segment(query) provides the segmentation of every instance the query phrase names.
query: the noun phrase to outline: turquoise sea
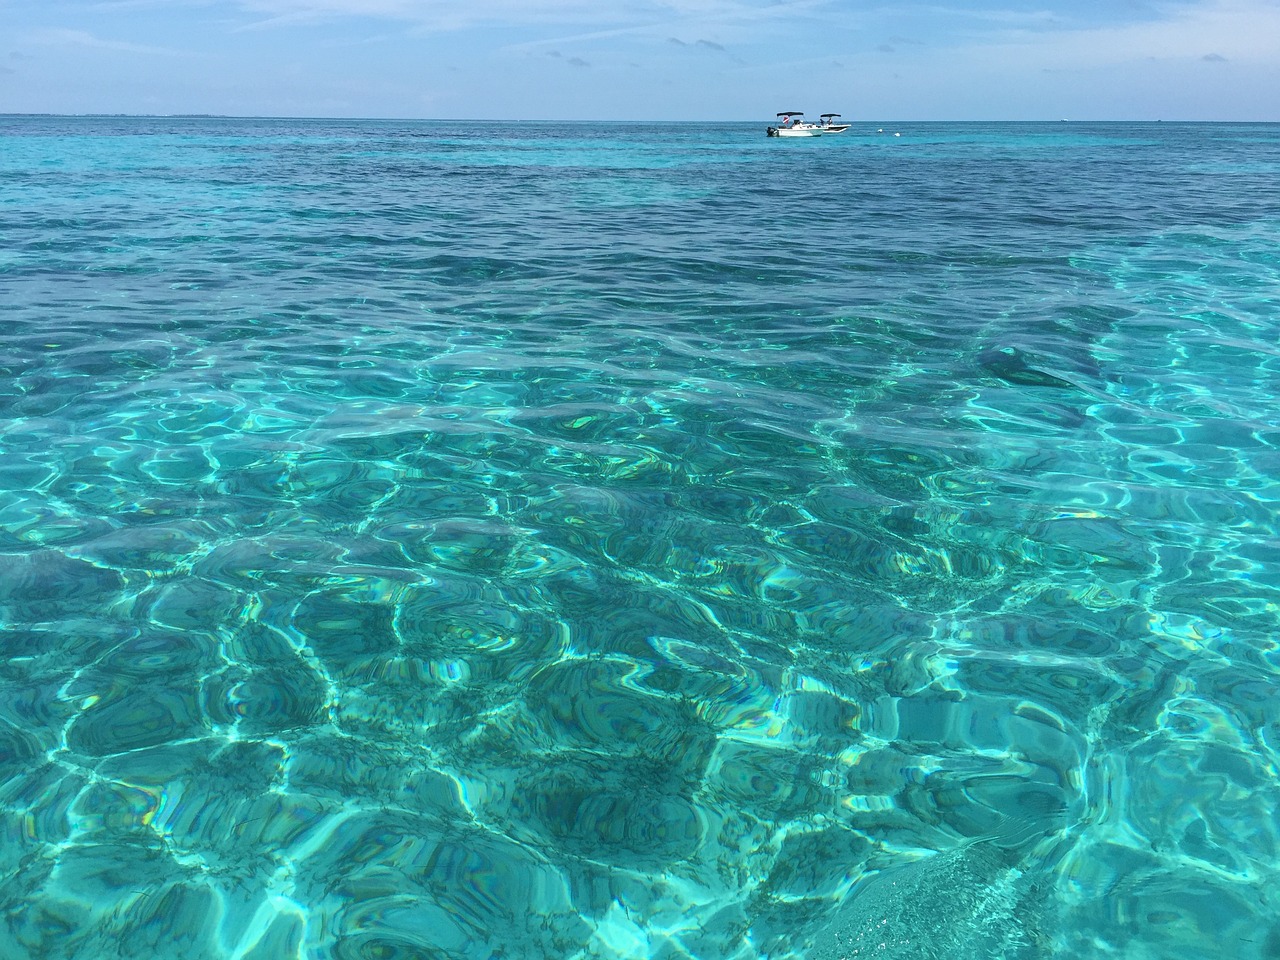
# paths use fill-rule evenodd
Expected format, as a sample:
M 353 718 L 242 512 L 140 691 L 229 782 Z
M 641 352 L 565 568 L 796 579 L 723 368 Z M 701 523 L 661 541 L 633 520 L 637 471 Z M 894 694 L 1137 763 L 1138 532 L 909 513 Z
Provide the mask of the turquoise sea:
M 1277 958 L 1280 948 L 1280 125 L 856 123 L 843 137 L 771 141 L 759 124 L 520 123 L 0 117 L 0 960 L 845 960 L 849 958 Z

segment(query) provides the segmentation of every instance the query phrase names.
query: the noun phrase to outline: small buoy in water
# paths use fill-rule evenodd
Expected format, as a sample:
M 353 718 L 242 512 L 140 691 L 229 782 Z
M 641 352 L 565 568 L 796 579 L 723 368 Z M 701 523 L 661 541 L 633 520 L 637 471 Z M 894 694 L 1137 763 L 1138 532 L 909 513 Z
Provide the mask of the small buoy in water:
M 880 133 L 884 133 L 883 128 L 881 128 L 876 132 Z

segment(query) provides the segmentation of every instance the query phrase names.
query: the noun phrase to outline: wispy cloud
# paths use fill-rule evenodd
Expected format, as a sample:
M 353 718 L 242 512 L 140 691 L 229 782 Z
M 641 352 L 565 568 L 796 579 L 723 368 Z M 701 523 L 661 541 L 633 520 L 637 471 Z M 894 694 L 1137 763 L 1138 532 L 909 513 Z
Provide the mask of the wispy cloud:
M 235 5 L 241 10 L 260 17 L 263 24 L 299 23 L 358 17 L 396 20 L 446 30 L 493 24 L 603 24 L 628 18 L 601 11 L 600 6 L 587 0 L 532 0 L 526 3 L 519 0 L 469 0 L 465 4 L 453 0 L 235 0 Z
M 953 50 L 966 50 L 988 62 L 1015 64 L 1082 69 L 1150 58 L 1196 60 L 1204 58 L 1206 49 L 1225 60 L 1280 61 L 1280 5 L 1273 0 L 1166 0 L 1136 8 L 1140 14 L 1125 20 L 1113 18 L 1107 22 L 1083 23 L 1075 16 L 991 10 L 963 11 L 948 7 L 932 8 L 939 12 L 967 16 L 987 24 L 986 28 L 948 36 L 946 46 Z M 930 49 L 944 45 L 934 41 Z
M 833 17 L 841 8 L 840 0 L 618 0 L 604 5 L 595 0 L 453 0 L 203 0 L 207 4 L 229 7 L 255 18 L 250 27 L 270 27 L 347 18 L 378 18 L 411 23 L 426 30 L 449 31 L 481 26 L 577 26 L 590 35 L 605 35 L 618 31 L 644 33 L 666 30 L 677 24 L 756 24 L 824 14 Z M 124 3 L 155 3 L 159 0 L 117 0 Z
M 25 32 L 22 38 L 27 44 L 38 46 L 63 47 L 75 47 L 124 52 L 138 54 L 178 57 L 190 55 L 187 51 L 141 44 L 125 41 L 99 37 L 85 30 L 61 28 L 40 28 Z
M 570 65 L 577 67 L 589 67 L 590 63 L 579 57 L 575 56 L 566 58 L 559 50 L 551 50 L 547 52 L 547 56 L 562 60 Z

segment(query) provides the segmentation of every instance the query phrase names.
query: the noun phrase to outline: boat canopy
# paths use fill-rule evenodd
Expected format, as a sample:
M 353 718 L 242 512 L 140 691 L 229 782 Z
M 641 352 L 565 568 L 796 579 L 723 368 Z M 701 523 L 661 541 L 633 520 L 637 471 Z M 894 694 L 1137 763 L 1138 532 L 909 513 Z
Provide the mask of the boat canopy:
M 802 116 L 804 111 L 785 111 L 775 114 L 779 117 L 794 116 Z
M 820 115 L 821 118 L 834 118 L 842 116 L 837 113 L 825 113 Z

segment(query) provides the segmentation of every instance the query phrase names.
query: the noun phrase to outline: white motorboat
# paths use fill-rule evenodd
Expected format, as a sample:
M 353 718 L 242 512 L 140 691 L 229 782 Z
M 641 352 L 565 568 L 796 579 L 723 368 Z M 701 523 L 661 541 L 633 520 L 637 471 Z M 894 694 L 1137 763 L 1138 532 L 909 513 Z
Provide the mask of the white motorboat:
M 836 113 L 825 113 L 820 116 L 820 123 L 824 134 L 837 134 L 845 132 L 852 125 L 845 123 L 841 123 L 840 120 L 841 115 Z
M 778 113 L 779 122 L 777 126 L 771 126 L 767 128 L 767 137 L 812 137 L 821 136 L 824 131 L 822 125 L 804 121 L 802 111 L 788 111 Z

